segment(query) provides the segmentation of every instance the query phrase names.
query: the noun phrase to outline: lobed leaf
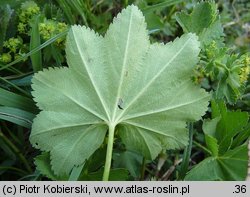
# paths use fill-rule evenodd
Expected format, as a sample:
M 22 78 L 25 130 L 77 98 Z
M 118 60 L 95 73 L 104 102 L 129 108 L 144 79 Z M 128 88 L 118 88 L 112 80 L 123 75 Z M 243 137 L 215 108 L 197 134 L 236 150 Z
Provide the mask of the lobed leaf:
M 33 95 L 38 107 L 42 110 L 34 120 L 30 140 L 34 147 L 50 152 L 52 168 L 56 175 L 69 174 L 73 167 L 83 164 L 103 142 L 108 128 L 115 127 L 116 132 L 120 137 L 127 148 L 140 153 L 149 159 L 153 159 L 164 149 L 173 149 L 180 148 L 186 145 L 188 139 L 186 125 L 186 121 L 197 121 L 206 111 L 210 95 L 192 83 L 191 77 L 193 66 L 198 62 L 199 42 L 194 34 L 187 34 L 168 44 L 150 44 L 144 17 L 137 7 L 132 5 L 123 10 L 114 20 L 104 37 L 97 34 L 92 30 L 83 26 L 73 26 L 67 35 L 66 49 L 67 61 L 70 68 L 51 68 L 35 74 L 32 81 Z
M 242 181 L 245 179 L 247 172 L 247 165 L 248 161 L 247 152 L 247 147 L 248 146 L 244 145 L 236 148 L 227 152 L 223 155 L 218 157 L 209 157 L 204 160 L 195 167 L 189 172 L 185 178 L 185 180 L 200 181 L 210 181 L 219 180 Z
M 212 120 L 205 120 L 203 124 L 203 130 L 205 134 L 205 140 L 208 148 L 211 152 L 211 156 L 202 161 L 193 168 L 190 171 L 185 178 L 187 180 L 239 180 L 244 180 L 247 174 L 247 168 L 248 160 L 247 147 L 244 143 L 247 138 L 247 134 L 249 134 L 248 121 L 248 113 L 239 111 L 228 111 L 224 102 L 220 101 L 216 102 L 213 99 L 212 104 Z M 235 146 L 236 143 L 239 146 Z
M 190 32 L 195 33 L 198 35 L 201 42 L 202 47 L 209 45 L 212 41 L 216 41 L 221 43 L 222 45 L 223 37 L 223 30 L 222 25 L 219 18 L 216 4 L 213 2 L 200 2 L 194 7 L 193 11 L 189 14 L 183 11 L 176 14 L 176 19 L 184 31 L 185 33 Z

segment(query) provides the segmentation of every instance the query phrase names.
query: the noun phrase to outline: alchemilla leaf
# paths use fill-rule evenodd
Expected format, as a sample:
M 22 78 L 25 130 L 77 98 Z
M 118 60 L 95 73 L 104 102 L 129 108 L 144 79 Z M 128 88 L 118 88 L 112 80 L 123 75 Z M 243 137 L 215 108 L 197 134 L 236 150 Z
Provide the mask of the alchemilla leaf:
M 176 19 L 184 31 L 185 32 L 189 32 L 196 33 L 199 37 L 199 39 L 203 48 L 203 49 L 208 47 L 207 46 L 213 42 L 215 42 L 221 46 L 223 46 L 224 35 L 222 25 L 220 21 L 220 16 L 219 18 L 217 7 L 215 2 L 201 2 L 196 4 L 193 10 L 190 14 L 188 14 L 184 11 L 180 12 L 176 14 Z
M 50 68 L 34 75 L 32 88 L 34 99 L 41 111 L 34 120 L 30 140 L 33 145 L 41 150 L 50 152 L 52 168 L 56 175 L 63 174 L 69 174 L 73 167 L 84 163 L 103 142 L 107 134 L 109 139 L 105 169 L 110 167 L 114 134 L 118 135 L 129 150 L 133 150 L 142 154 L 148 159 L 154 159 L 163 149 L 178 149 L 186 145 L 188 140 L 186 125 L 186 121 L 198 121 L 206 111 L 210 95 L 192 83 L 191 77 L 193 68 L 198 61 L 199 47 L 199 42 L 196 35 L 188 33 L 170 43 L 164 44 L 150 44 L 144 17 L 137 7 L 132 5 L 123 10 L 114 20 L 104 37 L 97 34 L 92 30 L 83 26 L 72 26 L 67 36 L 66 49 L 67 60 L 69 67 L 57 68 Z

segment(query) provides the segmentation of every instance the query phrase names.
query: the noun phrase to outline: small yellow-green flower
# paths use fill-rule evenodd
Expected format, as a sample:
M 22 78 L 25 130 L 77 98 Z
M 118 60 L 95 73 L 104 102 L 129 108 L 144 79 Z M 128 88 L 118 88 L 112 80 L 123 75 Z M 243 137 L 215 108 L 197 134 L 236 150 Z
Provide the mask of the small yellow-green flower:
M 26 33 L 26 29 L 27 25 L 21 22 L 18 24 L 18 32 L 22 33 Z
M 245 65 L 246 67 L 248 65 L 249 67 L 250 63 L 250 57 L 247 55 L 246 55 L 243 61 L 243 62 Z
M 216 54 L 216 53 L 218 49 L 217 45 L 215 41 L 212 41 L 210 45 L 208 46 L 206 50 L 206 54 L 209 59 L 211 59 L 215 58 Z
M 39 31 L 41 35 L 43 38 L 43 39 L 47 40 L 51 38 L 54 34 L 56 29 L 56 23 L 54 21 L 50 20 L 46 20 L 44 23 L 40 23 L 39 26 Z
M 65 23 L 59 22 L 57 25 L 57 31 L 60 33 L 66 30 L 68 27 Z
M 205 77 L 206 75 L 205 69 L 200 65 L 197 65 L 194 70 L 194 74 L 192 78 L 195 84 L 200 84 Z
M 65 23 L 63 23 L 59 22 L 57 25 L 57 34 L 65 31 L 68 27 Z M 65 38 L 60 38 L 56 40 L 56 45 L 60 47 L 63 46 L 64 46 L 64 44 Z
M 10 54 L 8 53 L 2 53 L 4 54 L 0 55 L 0 61 L 4 63 L 8 63 L 12 61 L 12 58 Z
M 16 53 L 16 51 L 20 48 L 22 44 L 22 40 L 18 38 L 10 38 L 9 40 L 4 42 L 3 46 L 6 48 L 8 48 L 11 52 Z
M 242 68 L 241 66 L 240 73 L 240 81 L 243 85 L 248 79 L 248 78 L 250 71 L 250 57 L 247 55 L 245 55 L 242 62 L 244 64 Z
M 21 7 L 21 13 L 19 15 L 19 19 L 22 23 L 27 24 L 28 24 L 28 23 L 32 16 L 39 13 L 40 9 L 37 4 L 33 1 L 27 1 L 23 3 Z
M 64 31 L 68 28 L 67 24 L 66 24 L 62 22 L 58 22 L 53 20 L 45 20 L 44 22 L 39 24 L 39 30 L 41 37 L 45 40 L 47 40 L 56 35 Z M 64 45 L 65 38 L 60 38 L 55 41 L 55 44 L 60 47 Z

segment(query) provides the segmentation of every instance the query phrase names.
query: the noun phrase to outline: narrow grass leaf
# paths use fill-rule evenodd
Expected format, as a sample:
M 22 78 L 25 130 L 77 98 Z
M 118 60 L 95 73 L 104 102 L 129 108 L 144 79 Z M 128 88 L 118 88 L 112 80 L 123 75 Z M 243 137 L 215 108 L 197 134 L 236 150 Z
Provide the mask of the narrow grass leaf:
M 3 43 L 5 39 L 7 28 L 12 15 L 13 11 L 10 7 L 9 5 L 4 5 L 0 7 L 0 14 L 1 12 L 0 19 L 0 52 L 2 52 L 2 49 Z
M 16 124 L 27 128 L 31 128 L 33 117 L 34 119 L 35 115 L 31 113 L 27 112 L 26 111 L 15 108 L 10 107 L 6 107 L 0 106 L 0 119 L 8 121 Z
M 73 14 L 69 5 L 67 2 L 68 1 L 62 0 L 56 0 L 58 4 L 63 11 L 66 17 L 68 23 L 72 25 L 76 23 L 75 22 L 74 14 Z
M 31 24 L 31 32 L 30 47 L 30 51 L 31 51 L 36 48 L 40 46 L 41 44 L 40 36 L 39 31 L 39 26 L 38 26 L 42 16 L 38 15 L 34 17 Z M 38 71 L 42 70 L 42 54 L 40 49 L 39 51 L 38 51 L 30 56 L 31 58 L 32 65 L 34 72 L 38 72 Z
M 151 5 L 153 6 L 148 6 L 143 9 L 142 8 L 142 12 L 145 14 L 146 13 L 152 12 L 156 10 L 162 9 L 166 7 L 168 7 L 182 2 L 185 0 L 164 0 L 166 1 L 157 4 Z
M 0 105 L 16 108 L 30 112 L 37 112 L 37 108 L 35 107 L 34 102 L 33 100 L 23 96 L 17 94 L 6 90 L 2 88 L 0 88 Z

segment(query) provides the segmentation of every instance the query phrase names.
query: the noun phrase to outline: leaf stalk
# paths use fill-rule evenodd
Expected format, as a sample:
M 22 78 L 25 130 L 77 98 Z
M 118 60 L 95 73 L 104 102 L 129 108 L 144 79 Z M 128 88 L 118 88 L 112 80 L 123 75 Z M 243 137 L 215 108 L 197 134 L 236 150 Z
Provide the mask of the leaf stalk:
M 108 141 L 106 157 L 105 166 L 104 168 L 103 181 L 108 181 L 109 177 L 110 170 L 112 158 L 113 146 L 114 138 L 115 128 L 116 124 L 109 124 L 109 128 Z

